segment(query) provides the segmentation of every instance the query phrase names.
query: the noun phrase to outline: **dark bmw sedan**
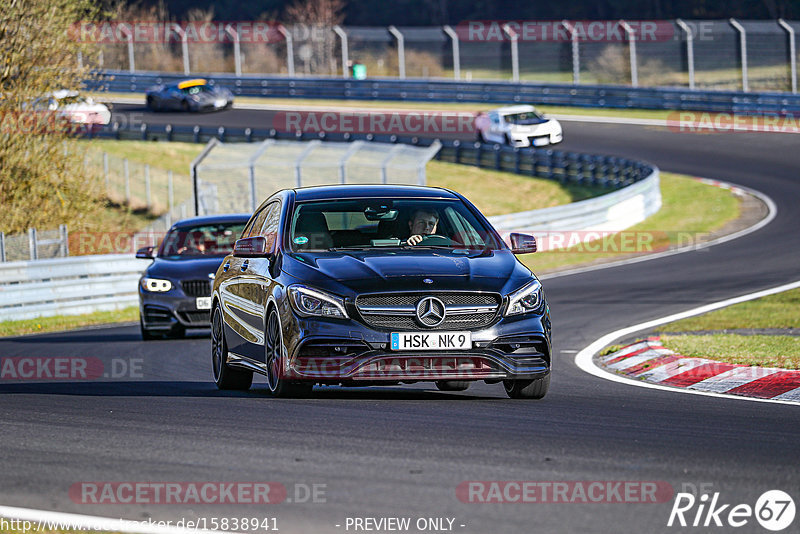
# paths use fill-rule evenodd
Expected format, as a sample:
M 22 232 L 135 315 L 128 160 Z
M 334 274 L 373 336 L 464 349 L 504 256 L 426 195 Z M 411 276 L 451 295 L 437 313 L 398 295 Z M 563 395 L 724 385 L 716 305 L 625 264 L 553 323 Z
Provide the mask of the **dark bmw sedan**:
M 152 263 L 144 272 L 139 284 L 140 324 L 143 339 L 148 340 L 163 336 L 181 337 L 188 328 L 208 328 L 210 323 L 211 285 L 215 273 L 221 264 L 224 257 L 232 251 L 235 242 L 240 236 L 250 215 L 221 215 L 188 219 L 173 224 L 156 252 L 153 247 L 144 247 L 137 252 L 137 258 L 152 259 Z
M 212 360 L 215 382 L 220 389 L 249 389 L 255 371 L 266 376 L 270 391 L 277 396 L 300 396 L 310 393 L 315 384 L 380 385 L 428 381 L 442 390 L 463 390 L 476 380 L 502 384 L 511 398 L 543 398 L 549 387 L 551 364 L 551 326 L 548 306 L 539 279 L 514 256 L 535 251 L 534 237 L 511 233 L 508 246 L 483 215 L 460 194 L 440 188 L 375 185 L 338 185 L 282 190 L 266 200 L 251 218 L 240 239 L 217 271 L 212 290 Z

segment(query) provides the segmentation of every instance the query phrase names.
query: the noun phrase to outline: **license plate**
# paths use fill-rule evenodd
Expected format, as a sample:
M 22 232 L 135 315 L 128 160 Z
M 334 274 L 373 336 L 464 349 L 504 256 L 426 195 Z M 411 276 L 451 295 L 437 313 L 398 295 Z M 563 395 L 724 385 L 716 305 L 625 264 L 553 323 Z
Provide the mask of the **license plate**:
M 464 350 L 472 348 L 471 336 L 470 332 L 396 332 L 391 334 L 391 349 L 398 351 L 411 350 L 415 351 L 434 350 Z
M 216 100 L 215 101 L 215 107 L 222 107 L 226 105 L 226 100 L 222 99 L 218 99 Z
M 211 308 L 211 297 L 196 297 L 196 308 L 199 310 L 207 310 Z

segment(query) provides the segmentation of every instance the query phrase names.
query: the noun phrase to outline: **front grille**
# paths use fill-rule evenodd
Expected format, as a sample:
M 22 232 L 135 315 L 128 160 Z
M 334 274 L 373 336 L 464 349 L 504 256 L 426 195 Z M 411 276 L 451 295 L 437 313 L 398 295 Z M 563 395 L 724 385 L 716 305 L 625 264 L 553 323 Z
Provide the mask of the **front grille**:
M 363 322 L 369 326 L 380 330 L 407 331 L 426 329 L 439 330 L 473 330 L 485 327 L 493 322 L 502 301 L 500 295 L 492 293 L 460 292 L 430 292 L 428 293 L 408 293 L 374 294 L 359 296 L 356 300 L 356 305 Z M 433 327 L 424 326 L 417 320 L 416 309 L 420 300 L 429 296 L 436 297 L 445 304 L 446 312 L 444 321 Z M 480 310 L 473 312 L 457 308 L 471 306 L 480 307 Z M 381 310 L 375 311 L 375 308 L 394 308 L 394 310 Z
M 211 285 L 209 280 L 189 280 L 181 282 L 181 284 L 183 291 L 187 296 L 196 297 L 207 297 L 211 295 Z
M 210 324 L 210 312 L 206 311 L 184 311 L 179 313 L 184 321 L 189 324 L 196 325 L 206 325 Z

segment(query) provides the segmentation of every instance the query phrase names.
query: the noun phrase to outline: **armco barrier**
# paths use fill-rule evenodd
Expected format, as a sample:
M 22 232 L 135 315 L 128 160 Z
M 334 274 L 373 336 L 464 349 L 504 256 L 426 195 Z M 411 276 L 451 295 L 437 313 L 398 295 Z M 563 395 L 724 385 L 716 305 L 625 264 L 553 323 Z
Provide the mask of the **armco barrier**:
M 13 262 L 0 265 L 0 320 L 28 319 L 41 316 L 81 314 L 102 310 L 112 310 L 138 305 L 137 284 L 142 271 L 147 267 L 148 262 L 136 259 L 133 255 L 113 255 L 85 256 L 44 260 Z
M 444 102 L 470 102 L 492 104 L 525 103 L 610 108 L 634 108 L 676 110 L 693 110 L 749 114 L 800 114 L 800 95 L 776 92 L 704 91 L 681 88 L 637 88 L 622 86 L 495 82 L 470 82 L 446 80 L 413 80 L 379 79 L 355 80 L 329 77 L 301 78 L 250 76 L 237 77 L 229 74 L 204 74 L 210 82 L 228 87 L 238 96 L 322 99 L 385 100 Z M 147 72 L 134 74 L 117 71 L 104 71 L 99 79 L 87 80 L 87 88 L 94 90 L 141 93 L 153 85 L 178 81 L 187 77 L 179 74 Z

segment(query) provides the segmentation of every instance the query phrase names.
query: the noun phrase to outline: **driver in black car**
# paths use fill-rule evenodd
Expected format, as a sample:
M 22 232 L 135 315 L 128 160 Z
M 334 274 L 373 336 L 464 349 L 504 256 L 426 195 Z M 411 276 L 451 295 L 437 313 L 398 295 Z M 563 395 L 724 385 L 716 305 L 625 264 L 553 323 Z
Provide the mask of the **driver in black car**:
M 415 245 L 421 242 L 425 235 L 435 234 L 436 232 L 439 216 L 437 212 L 422 209 L 418 209 L 413 212 L 408 223 L 411 236 L 406 241 L 408 245 Z

